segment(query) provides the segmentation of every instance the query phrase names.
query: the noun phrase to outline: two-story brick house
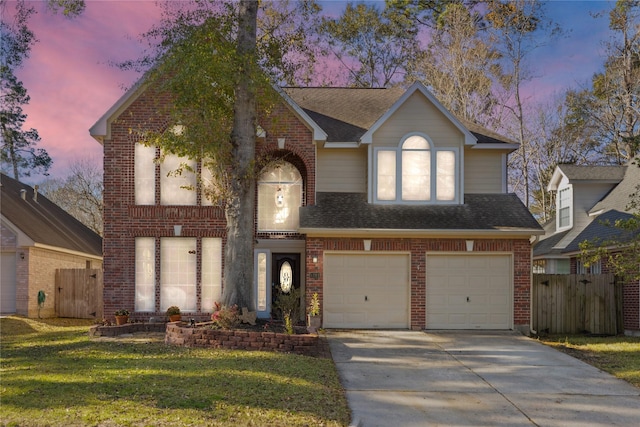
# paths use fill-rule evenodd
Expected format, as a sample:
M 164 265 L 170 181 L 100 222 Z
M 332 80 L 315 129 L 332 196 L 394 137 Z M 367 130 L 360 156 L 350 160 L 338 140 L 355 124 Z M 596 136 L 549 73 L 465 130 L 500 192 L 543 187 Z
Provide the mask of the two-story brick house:
M 275 285 L 300 287 L 303 308 L 315 292 L 319 293 L 324 328 L 513 329 L 530 331 L 531 240 L 543 230 L 515 195 L 507 193 L 507 157 L 518 145 L 488 131 L 457 119 L 443 107 L 421 83 L 405 89 L 306 88 L 283 88 L 281 104 L 271 113 L 278 117 L 277 124 L 262 117 L 257 133 L 259 150 L 281 160 L 270 163 L 258 178 L 256 194 L 254 287 L 258 316 L 270 317 Z M 171 125 L 150 106 L 163 98 L 140 86 L 125 94 L 89 131 L 104 146 L 105 206 L 104 245 L 104 290 L 105 315 L 125 305 L 140 319 L 162 314 L 168 305 L 177 305 L 195 318 L 210 313 L 221 292 L 225 222 L 223 210 L 206 199 L 193 176 L 166 176 L 181 160 L 167 155 L 160 164 L 160 149 L 143 146 L 136 131 L 142 125 L 163 129 Z M 197 191 L 180 188 L 186 184 L 196 186 Z

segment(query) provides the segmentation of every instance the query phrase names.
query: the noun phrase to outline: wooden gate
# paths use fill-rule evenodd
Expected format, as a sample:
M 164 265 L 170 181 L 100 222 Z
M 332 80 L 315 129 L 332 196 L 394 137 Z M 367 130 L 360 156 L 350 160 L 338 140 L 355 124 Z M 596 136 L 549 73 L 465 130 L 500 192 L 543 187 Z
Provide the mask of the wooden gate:
M 533 276 L 532 291 L 532 329 L 540 333 L 584 333 L 614 335 L 623 332 L 622 307 L 622 284 L 613 274 L 591 275 L 563 275 L 537 274 Z
M 98 269 L 58 269 L 56 272 L 56 312 L 58 317 L 79 318 L 94 318 L 99 320 L 103 318 L 103 277 L 102 270 Z

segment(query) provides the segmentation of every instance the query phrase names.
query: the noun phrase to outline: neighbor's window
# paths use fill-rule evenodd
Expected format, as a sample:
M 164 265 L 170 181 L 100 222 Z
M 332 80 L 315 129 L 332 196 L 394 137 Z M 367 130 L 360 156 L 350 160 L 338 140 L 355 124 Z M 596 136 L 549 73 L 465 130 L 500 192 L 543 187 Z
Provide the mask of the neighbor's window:
M 593 263 L 589 266 L 587 267 L 580 259 L 576 259 L 576 269 L 577 274 L 601 274 L 601 261 L 599 260 Z
M 282 161 L 270 166 L 262 173 L 258 182 L 258 231 L 296 231 L 299 226 L 299 208 L 302 202 L 302 179 L 300 173 L 292 164 Z
M 406 202 L 448 202 L 456 200 L 456 156 L 457 150 L 447 149 L 435 149 L 426 137 L 419 135 L 411 135 L 403 140 L 397 148 L 380 148 L 376 150 L 375 162 L 376 176 L 375 200 L 385 202 L 389 201 Z
M 164 311 L 170 306 L 176 305 L 183 311 L 197 311 L 196 278 L 197 248 L 196 238 L 181 238 L 160 238 L 160 245 L 161 256 L 160 261 L 160 310 Z
M 546 269 L 546 260 L 534 260 L 533 263 L 532 272 L 535 274 L 544 274 Z
M 569 227 L 571 224 L 571 188 L 568 187 L 560 190 L 558 194 L 558 216 L 559 220 L 558 224 L 558 228 Z

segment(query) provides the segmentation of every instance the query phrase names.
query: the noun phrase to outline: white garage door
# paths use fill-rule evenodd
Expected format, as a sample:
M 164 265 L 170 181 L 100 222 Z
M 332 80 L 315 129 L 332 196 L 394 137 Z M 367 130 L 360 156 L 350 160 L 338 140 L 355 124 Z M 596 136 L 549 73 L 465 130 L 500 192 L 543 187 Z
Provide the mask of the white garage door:
M 323 326 L 327 328 L 409 328 L 410 255 L 406 254 L 324 254 L 324 293 Z
M 512 329 L 512 259 L 510 255 L 434 255 L 428 254 L 427 259 L 426 312 L 426 329 Z
M 0 302 L 0 313 L 6 314 L 15 313 L 16 309 L 16 257 L 15 253 L 1 253 Z

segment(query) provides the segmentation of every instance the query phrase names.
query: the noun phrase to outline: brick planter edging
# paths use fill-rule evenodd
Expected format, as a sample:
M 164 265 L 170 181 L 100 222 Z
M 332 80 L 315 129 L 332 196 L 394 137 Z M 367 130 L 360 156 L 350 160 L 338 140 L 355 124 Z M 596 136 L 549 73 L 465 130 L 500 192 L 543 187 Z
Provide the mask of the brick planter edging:
M 164 323 L 128 323 L 123 325 L 113 326 L 94 325 L 89 328 L 89 337 L 113 337 L 125 334 L 129 334 L 139 332 L 165 332 L 166 327 Z
M 310 356 L 317 356 L 324 351 L 323 342 L 317 334 L 294 334 L 290 335 L 282 333 L 239 330 L 228 330 L 212 329 L 204 327 L 189 327 L 183 322 L 166 324 L 165 344 L 189 347 L 200 347 L 220 349 L 253 350 L 287 352 Z

